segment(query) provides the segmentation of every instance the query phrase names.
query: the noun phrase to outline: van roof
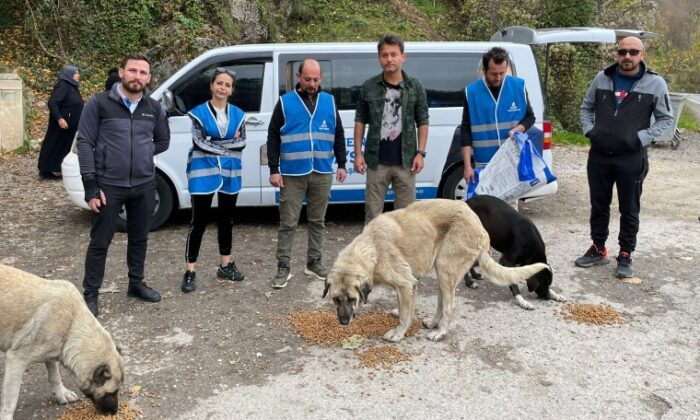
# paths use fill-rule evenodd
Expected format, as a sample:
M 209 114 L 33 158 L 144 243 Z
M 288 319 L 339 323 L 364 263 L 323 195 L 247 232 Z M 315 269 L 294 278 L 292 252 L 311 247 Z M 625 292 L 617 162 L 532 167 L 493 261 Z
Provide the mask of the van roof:
M 377 42 L 330 42 L 328 43 L 288 43 L 266 44 L 247 44 L 215 48 L 199 56 L 215 56 L 225 54 L 247 52 L 271 53 L 275 52 L 282 53 L 302 53 L 309 54 L 325 52 L 376 52 Z M 405 52 L 467 52 L 471 51 L 478 52 L 483 52 L 494 46 L 503 45 L 503 42 L 487 42 L 405 42 Z M 526 46 L 508 42 L 508 49 L 519 49 Z

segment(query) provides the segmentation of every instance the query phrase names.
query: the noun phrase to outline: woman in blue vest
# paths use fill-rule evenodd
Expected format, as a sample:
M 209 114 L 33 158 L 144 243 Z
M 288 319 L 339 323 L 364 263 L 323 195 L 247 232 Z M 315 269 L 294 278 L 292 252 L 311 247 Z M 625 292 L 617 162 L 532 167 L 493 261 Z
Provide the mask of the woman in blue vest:
M 191 196 L 192 208 L 192 216 L 186 246 L 186 269 L 181 288 L 184 293 L 193 292 L 196 287 L 195 265 L 199 252 L 204 231 L 210 218 L 212 201 L 216 192 L 218 201 L 217 218 L 220 263 L 216 276 L 234 281 L 242 281 L 245 275 L 237 269 L 235 262 L 231 260 L 233 221 L 238 194 L 241 188 L 241 154 L 246 142 L 244 119 L 244 112 L 237 107 L 228 103 L 228 99 L 234 90 L 236 79 L 235 72 L 222 68 L 216 68 L 212 78 L 210 87 L 212 94 L 211 100 L 197 106 L 188 113 L 192 120 L 193 145 L 189 153 L 187 166 L 188 188 Z

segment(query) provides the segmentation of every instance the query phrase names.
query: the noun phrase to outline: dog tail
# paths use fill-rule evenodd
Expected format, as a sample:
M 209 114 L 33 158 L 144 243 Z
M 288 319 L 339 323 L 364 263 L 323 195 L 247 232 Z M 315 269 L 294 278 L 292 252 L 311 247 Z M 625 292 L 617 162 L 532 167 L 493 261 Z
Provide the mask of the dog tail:
M 543 270 L 547 270 L 551 272 L 551 268 L 547 264 L 541 263 L 536 263 L 520 267 L 505 267 L 493 260 L 487 251 L 483 251 L 478 258 L 481 273 L 485 275 L 491 282 L 501 286 L 508 286 L 512 284 L 516 284 L 524 281 Z

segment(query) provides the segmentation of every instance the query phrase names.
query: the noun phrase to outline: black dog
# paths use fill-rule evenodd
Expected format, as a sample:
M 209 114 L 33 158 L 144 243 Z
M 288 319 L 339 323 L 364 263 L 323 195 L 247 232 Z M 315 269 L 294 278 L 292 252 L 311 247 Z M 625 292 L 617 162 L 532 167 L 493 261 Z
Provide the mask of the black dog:
M 506 202 L 498 198 L 487 195 L 479 195 L 471 198 L 467 202 L 471 209 L 476 213 L 490 238 L 491 246 L 502 254 L 500 263 L 505 266 L 519 266 L 531 264 L 537 262 L 547 263 L 545 244 L 537 228 L 531 220 L 517 211 Z M 540 299 L 551 299 L 565 302 L 565 298 L 550 290 L 550 286 L 552 282 L 552 273 L 548 270 L 544 270 L 527 279 L 528 291 L 535 292 Z M 518 305 L 525 309 L 534 309 L 533 305 L 528 302 L 520 295 L 520 291 L 517 285 L 511 285 L 510 289 Z M 476 288 L 476 284 L 468 272 L 464 279 L 468 287 Z M 482 278 L 471 268 L 470 273 L 475 278 Z

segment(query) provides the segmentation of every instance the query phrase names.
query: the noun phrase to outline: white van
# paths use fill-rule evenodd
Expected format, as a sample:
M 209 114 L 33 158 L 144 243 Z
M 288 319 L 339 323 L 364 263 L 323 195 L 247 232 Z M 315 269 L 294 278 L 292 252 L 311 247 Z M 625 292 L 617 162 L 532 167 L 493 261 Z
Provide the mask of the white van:
M 185 112 L 210 98 L 209 82 L 216 67 L 226 67 L 237 73 L 236 89 L 230 100 L 246 113 L 247 146 L 243 152 L 243 185 L 238 200 L 238 206 L 276 206 L 280 193 L 268 183 L 269 173 L 266 158 L 267 129 L 273 109 L 280 95 L 294 88 L 296 82 L 295 73 L 301 60 L 312 57 L 321 63 L 324 76 L 323 90 L 334 95 L 346 134 L 348 161 L 348 177 L 344 183 L 332 185 L 330 204 L 359 203 L 364 201 L 365 176 L 354 172 L 353 131 L 356 102 L 360 87 L 365 80 L 381 71 L 377 58 L 376 43 L 318 43 L 314 44 L 261 44 L 224 47 L 211 50 L 197 57 L 174 74 L 152 93 L 152 97 L 161 101 L 171 91 L 175 106 L 170 112 L 171 143 L 167 151 L 155 157 L 157 194 L 157 204 L 151 224 L 154 230 L 166 221 L 174 209 L 191 207 L 185 171 L 188 152 L 191 146 L 191 122 Z M 530 45 L 538 44 L 537 32 L 524 28 L 510 28 L 493 36 L 500 42 L 406 42 L 407 59 L 403 67 L 408 74 L 421 80 L 426 90 L 430 116 L 430 125 L 425 169 L 417 176 L 416 199 L 445 198 L 464 198 L 466 192 L 458 140 L 452 138 L 461 118 L 465 86 L 480 77 L 479 63 L 483 54 L 495 45 L 505 48 L 510 55 L 512 73 L 525 80 L 536 122 L 532 130 L 546 162 L 552 168 L 551 127 L 543 118 L 544 104 L 537 63 Z M 79 206 L 86 208 L 76 153 L 72 152 L 64 160 L 62 168 L 64 185 L 72 201 Z M 580 31 L 560 31 L 560 38 L 548 38 L 545 42 L 602 41 L 600 31 L 613 43 L 616 34 L 610 30 L 586 30 L 588 36 L 581 39 Z M 531 199 L 556 193 L 557 185 L 555 181 L 532 191 L 524 199 Z M 390 189 L 386 199 L 392 202 L 394 193 Z M 578 33 L 580 39 L 571 39 L 572 33 Z M 523 39 L 525 44 L 515 42 Z

